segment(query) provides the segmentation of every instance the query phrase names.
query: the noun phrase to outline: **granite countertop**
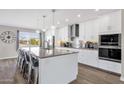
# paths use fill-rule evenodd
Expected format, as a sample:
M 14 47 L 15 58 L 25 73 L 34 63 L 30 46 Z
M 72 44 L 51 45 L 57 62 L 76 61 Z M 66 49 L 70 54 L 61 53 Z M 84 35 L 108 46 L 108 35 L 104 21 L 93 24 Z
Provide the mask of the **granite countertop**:
M 68 50 L 54 49 L 49 49 L 51 50 L 46 49 L 42 49 L 38 47 L 34 47 L 28 48 L 30 47 L 24 47 L 26 48 L 21 48 L 28 51 L 30 51 L 40 58 L 42 59 L 43 58 L 53 57 L 58 56 L 66 55 L 70 54 L 79 53 L 77 52 Z

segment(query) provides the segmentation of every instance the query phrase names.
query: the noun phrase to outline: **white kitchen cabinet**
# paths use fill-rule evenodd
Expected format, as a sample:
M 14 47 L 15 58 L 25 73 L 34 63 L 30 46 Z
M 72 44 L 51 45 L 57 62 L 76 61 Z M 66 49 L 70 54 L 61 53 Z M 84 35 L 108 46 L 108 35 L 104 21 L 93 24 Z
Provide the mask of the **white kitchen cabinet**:
M 93 41 L 97 42 L 98 40 L 98 36 L 99 26 L 99 22 L 98 18 L 84 22 L 80 24 L 79 35 L 79 40 L 89 41 Z
M 93 22 L 92 27 L 93 25 L 92 38 L 91 37 L 92 41 L 98 42 L 98 38 L 99 26 L 99 19 L 97 19 L 93 20 Z
M 98 51 L 97 50 L 93 50 L 83 49 L 81 50 L 80 48 L 78 59 L 79 59 L 79 63 L 87 64 L 88 65 L 92 66 L 97 67 L 98 61 Z
M 100 28 L 99 34 L 108 34 L 121 33 L 121 15 L 120 11 L 118 11 L 116 12 L 110 13 L 106 15 L 99 17 L 99 21 L 100 20 L 99 22 Z
M 85 23 L 80 23 L 79 26 L 79 40 L 85 40 L 85 35 L 86 37 L 85 30 Z
M 104 69 L 105 70 L 109 70 L 108 65 L 108 61 L 104 60 L 98 60 L 98 68 Z
M 92 32 L 93 30 L 92 21 L 87 21 L 85 24 L 85 41 L 91 41 L 92 39 Z
M 120 73 L 121 73 L 121 63 L 118 63 L 110 61 L 108 63 L 108 70 L 113 72 Z
M 102 60 L 98 58 L 98 50 L 94 50 L 82 49 L 78 49 L 68 48 L 64 48 L 58 47 L 58 49 L 62 49 L 67 50 L 76 51 L 80 52 L 78 54 L 78 62 L 84 64 L 95 67 L 109 71 L 117 73 L 121 73 L 121 63 L 111 62 L 113 61 Z
M 121 64 L 119 63 L 114 62 L 105 60 L 99 60 L 98 63 L 98 67 L 105 70 L 117 73 L 121 73 Z

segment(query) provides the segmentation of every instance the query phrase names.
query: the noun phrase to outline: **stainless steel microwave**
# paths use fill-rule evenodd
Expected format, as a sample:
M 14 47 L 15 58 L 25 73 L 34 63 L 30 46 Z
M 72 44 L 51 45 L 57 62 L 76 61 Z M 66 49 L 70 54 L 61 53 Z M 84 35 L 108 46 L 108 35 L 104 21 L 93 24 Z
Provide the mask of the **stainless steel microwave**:
M 100 35 L 99 38 L 99 45 L 102 46 L 116 46 L 121 47 L 121 34 L 106 34 L 108 35 L 104 34 L 106 35 Z

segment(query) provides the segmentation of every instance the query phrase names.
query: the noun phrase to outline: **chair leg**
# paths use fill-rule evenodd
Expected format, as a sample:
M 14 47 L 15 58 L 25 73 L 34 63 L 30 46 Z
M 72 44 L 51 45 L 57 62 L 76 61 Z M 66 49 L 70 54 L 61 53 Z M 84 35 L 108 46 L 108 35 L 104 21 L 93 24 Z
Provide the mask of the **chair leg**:
M 37 84 L 38 74 L 39 70 L 38 72 L 38 69 L 33 70 L 35 71 L 34 80 L 34 84 Z
M 31 64 L 27 65 L 29 66 L 28 71 L 28 83 L 30 83 L 31 73 Z

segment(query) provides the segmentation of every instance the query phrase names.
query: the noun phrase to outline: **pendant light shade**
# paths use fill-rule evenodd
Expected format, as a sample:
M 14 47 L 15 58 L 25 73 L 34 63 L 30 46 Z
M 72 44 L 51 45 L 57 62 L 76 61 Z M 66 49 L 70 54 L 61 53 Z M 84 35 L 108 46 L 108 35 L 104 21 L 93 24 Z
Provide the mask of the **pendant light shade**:
M 42 31 L 45 32 L 46 31 L 45 24 L 45 20 L 46 16 L 44 14 L 43 19 L 43 26 Z
M 52 9 L 52 24 L 51 29 L 55 29 L 56 28 L 55 25 L 55 9 Z

